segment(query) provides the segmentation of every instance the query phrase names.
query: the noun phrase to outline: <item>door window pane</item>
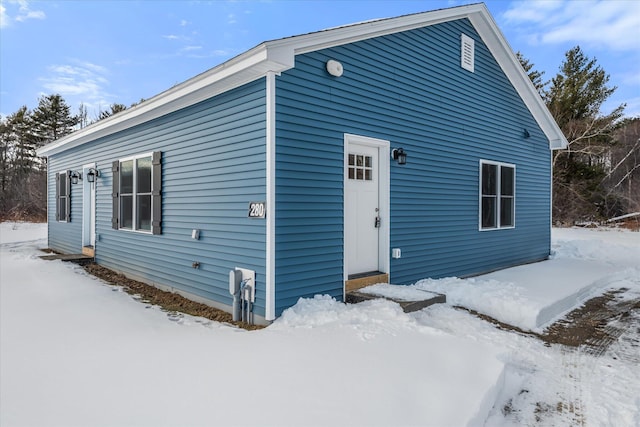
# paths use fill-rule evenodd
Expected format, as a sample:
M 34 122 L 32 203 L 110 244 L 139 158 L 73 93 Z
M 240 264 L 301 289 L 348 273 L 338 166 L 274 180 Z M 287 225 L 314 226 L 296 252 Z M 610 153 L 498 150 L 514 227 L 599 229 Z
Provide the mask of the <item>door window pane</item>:
M 373 180 L 373 157 L 364 155 L 348 154 L 348 178 L 351 179 L 371 181 Z

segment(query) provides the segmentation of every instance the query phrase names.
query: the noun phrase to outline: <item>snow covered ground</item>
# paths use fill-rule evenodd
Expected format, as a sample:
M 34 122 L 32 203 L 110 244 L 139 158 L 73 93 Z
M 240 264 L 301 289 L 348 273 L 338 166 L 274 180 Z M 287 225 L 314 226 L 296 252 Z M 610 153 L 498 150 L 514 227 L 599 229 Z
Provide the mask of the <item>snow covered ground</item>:
M 553 230 L 554 259 L 470 279 L 423 280 L 414 289 L 447 293 L 448 303 L 405 315 L 396 303 L 379 299 L 349 306 L 323 296 L 301 301 L 268 328 L 251 332 L 187 315 L 170 315 L 90 276 L 77 266 L 38 258 L 46 244 L 46 225 L 2 223 L 0 227 L 0 420 L 1 426 L 233 426 L 237 425 L 462 426 L 469 425 L 640 426 L 640 376 L 638 346 L 639 333 L 621 336 L 602 357 L 558 346 L 547 347 L 536 338 L 496 329 L 490 324 L 451 306 L 462 305 L 526 329 L 538 330 L 589 297 L 608 289 L 627 288 L 623 298 L 640 298 L 640 233 L 574 229 Z

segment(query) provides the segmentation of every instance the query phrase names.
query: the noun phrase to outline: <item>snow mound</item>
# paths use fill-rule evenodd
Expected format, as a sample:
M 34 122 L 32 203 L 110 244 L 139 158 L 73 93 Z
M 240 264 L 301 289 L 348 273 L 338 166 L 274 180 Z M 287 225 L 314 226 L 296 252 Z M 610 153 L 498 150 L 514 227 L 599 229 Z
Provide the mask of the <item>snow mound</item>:
M 22 244 L 26 242 L 38 241 L 47 238 L 47 223 L 3 222 L 0 225 L 0 244 L 4 244 L 20 242 Z
M 426 279 L 419 281 L 414 285 L 419 289 L 445 294 L 449 305 L 462 306 L 491 316 L 506 323 L 524 328 L 532 327 L 531 320 L 536 318 L 538 311 L 527 296 L 527 289 L 512 282 L 480 278 L 461 279 L 457 278 L 445 278 L 443 279 Z
M 575 229 L 553 229 L 554 238 L 552 246 L 552 259 L 560 259 L 565 258 L 587 260 L 594 260 L 605 263 L 632 267 L 640 265 L 640 233 L 626 230 Z
M 367 301 L 357 304 L 347 304 L 337 301 L 329 295 L 317 295 L 313 298 L 302 298 L 292 307 L 286 310 L 282 314 L 268 329 L 273 330 L 310 329 L 345 328 L 355 330 L 357 335 L 365 341 L 381 334 L 394 334 L 401 330 L 408 331 L 414 331 L 419 330 L 424 333 L 437 335 L 441 333 L 433 329 L 418 325 L 413 318 L 404 313 L 399 304 L 388 300 L 378 299 Z

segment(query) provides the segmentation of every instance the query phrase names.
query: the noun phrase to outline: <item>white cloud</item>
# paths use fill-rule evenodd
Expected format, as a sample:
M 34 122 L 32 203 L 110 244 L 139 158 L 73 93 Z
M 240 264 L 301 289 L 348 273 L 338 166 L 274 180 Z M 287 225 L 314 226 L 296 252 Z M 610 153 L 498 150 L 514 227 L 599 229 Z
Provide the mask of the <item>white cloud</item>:
M 88 62 L 75 59 L 71 59 L 68 64 L 58 64 L 52 65 L 47 68 L 49 74 L 39 79 L 43 87 L 49 93 L 57 93 L 61 95 L 66 99 L 73 98 L 72 101 L 82 102 L 90 109 L 99 110 L 102 106 L 110 104 L 113 97 L 106 89 L 109 84 L 109 80 L 107 79 L 108 71 L 105 67 Z
M 8 27 L 13 21 L 18 22 L 23 22 L 30 19 L 39 19 L 41 20 L 46 18 L 45 12 L 41 10 L 31 10 L 28 0 L 4 0 L 0 2 L 0 28 Z
M 0 3 L 0 28 L 4 28 L 9 25 L 9 18 L 6 12 L 6 9 L 2 3 Z
M 507 25 L 518 27 L 524 33 L 528 33 L 530 42 L 538 44 L 556 44 L 566 42 L 596 46 L 603 48 L 621 51 L 636 51 L 640 49 L 640 2 L 634 1 L 601 0 L 579 1 L 554 1 L 536 0 L 514 2 L 508 10 L 502 15 Z

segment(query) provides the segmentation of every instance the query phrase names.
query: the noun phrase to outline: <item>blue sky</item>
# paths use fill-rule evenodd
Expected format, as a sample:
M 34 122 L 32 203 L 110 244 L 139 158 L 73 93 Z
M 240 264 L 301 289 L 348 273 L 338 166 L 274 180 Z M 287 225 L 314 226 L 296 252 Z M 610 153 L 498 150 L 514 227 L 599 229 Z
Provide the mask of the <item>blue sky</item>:
M 42 94 L 60 93 L 76 114 L 81 101 L 87 106 L 91 120 L 113 103 L 130 104 L 155 95 L 227 60 L 265 41 L 362 21 L 461 5 L 474 2 L 445 0 L 399 1 L 154 1 L 0 0 L 0 114 L 5 116 L 16 111 L 23 105 L 34 108 Z M 611 78 L 609 84 L 619 87 L 604 109 L 605 114 L 621 103 L 627 103 L 626 116 L 640 116 L 640 1 L 626 0 L 490 1 L 486 4 L 514 51 L 521 51 L 548 80 L 556 74 L 567 50 L 579 44 L 589 57 L 595 57 Z

